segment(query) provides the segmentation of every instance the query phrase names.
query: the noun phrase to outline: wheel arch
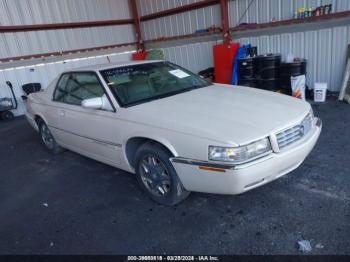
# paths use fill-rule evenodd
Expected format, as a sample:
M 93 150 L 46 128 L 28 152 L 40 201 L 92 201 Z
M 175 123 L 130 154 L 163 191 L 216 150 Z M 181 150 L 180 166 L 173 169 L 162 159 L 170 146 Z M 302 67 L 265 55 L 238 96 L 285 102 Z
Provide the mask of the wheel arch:
M 128 138 L 126 142 L 124 144 L 124 155 L 129 165 L 133 168 L 135 167 L 135 162 L 134 164 L 135 156 L 135 155 L 139 147 L 144 144 L 149 142 L 158 144 L 160 145 L 170 153 L 174 156 L 178 156 L 177 152 L 175 149 L 168 141 L 161 139 L 148 136 L 134 136 L 129 138 Z
M 42 114 L 34 114 L 34 121 L 39 131 L 40 128 L 39 123 L 41 121 L 43 121 L 46 125 L 47 123 L 47 122 L 45 118 Z

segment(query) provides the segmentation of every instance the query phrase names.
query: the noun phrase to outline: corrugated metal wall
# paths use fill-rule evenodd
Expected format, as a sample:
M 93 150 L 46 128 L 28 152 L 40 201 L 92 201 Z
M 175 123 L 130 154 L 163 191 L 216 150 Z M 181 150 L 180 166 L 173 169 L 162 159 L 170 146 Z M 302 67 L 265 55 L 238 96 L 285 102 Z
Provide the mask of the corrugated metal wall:
M 302 32 L 294 32 L 286 28 L 287 32 L 280 34 L 272 31 L 261 36 L 255 36 L 253 31 L 245 37 L 233 40 L 243 43 L 251 43 L 258 46 L 259 53 L 280 52 L 284 58 L 290 53 L 300 57 L 308 58 L 308 69 L 307 81 L 309 86 L 313 86 L 314 82 L 323 81 L 327 82 L 331 91 L 339 91 L 343 74 L 347 44 L 350 43 L 350 26 L 336 26 L 329 29 L 326 24 L 324 29 L 307 30 L 304 26 Z M 258 23 L 270 22 L 273 18 L 278 20 L 291 19 L 296 8 L 301 7 L 315 7 L 322 4 L 332 4 L 335 12 L 350 10 L 350 0 L 344 0 L 239 0 L 229 1 L 229 7 L 230 27 L 236 26 L 240 17 L 242 17 L 241 22 Z M 207 27 L 214 23 L 221 26 L 220 12 L 219 5 L 202 9 L 142 23 L 143 28 L 146 39 L 192 33 L 199 28 Z M 179 47 L 170 47 L 164 48 L 165 53 L 170 61 L 176 62 L 196 72 L 212 65 L 212 52 L 206 48 L 214 43 L 209 41 L 204 43 L 192 44 L 184 44 Z M 142 14 L 147 14 L 177 6 L 195 2 L 188 0 L 139 0 L 138 4 Z M 206 21 L 211 21 L 203 23 L 202 17 L 197 14 L 203 14 L 207 17 Z M 245 15 L 243 15 L 251 2 L 253 2 Z M 210 56 L 207 60 L 202 57 Z M 193 60 L 188 60 L 190 56 Z M 188 61 L 196 61 L 195 63 Z
M 302 7 L 309 8 L 307 7 L 315 8 L 318 6 L 326 4 L 332 4 L 333 11 L 338 12 L 348 10 L 350 9 L 350 0 L 252 0 L 234 0 L 229 2 L 230 23 L 230 27 L 238 26 L 239 19 L 241 19 L 240 23 L 264 23 L 272 21 L 273 19 L 278 20 L 283 20 L 292 19 L 294 13 L 297 8 Z M 245 13 L 250 3 L 251 4 L 247 12 Z
M 339 90 L 345 62 L 346 47 L 350 40 L 350 26 L 343 26 L 299 32 L 287 32 L 280 34 L 272 33 L 259 36 L 249 35 L 236 40 L 242 43 L 250 42 L 258 47 L 260 53 L 275 52 L 281 52 L 284 58 L 289 52 L 308 59 L 308 72 L 307 81 L 311 87 L 315 81 L 327 81 L 331 90 Z M 68 22 L 130 18 L 130 11 L 126 0 L 32 0 L 0 0 L 0 21 L 2 25 Z M 134 41 L 132 25 L 66 30 L 61 30 L 21 33 L 0 34 L 0 57 L 16 56 L 37 53 L 89 47 Z M 209 7 L 142 23 L 143 30 L 146 39 L 191 33 L 198 29 L 214 25 L 220 26 L 221 22 L 219 5 Z M 36 81 L 40 82 L 45 86 L 62 70 L 86 64 L 93 64 L 106 62 L 106 55 L 82 60 L 77 60 L 65 62 L 55 62 L 39 65 L 6 70 L 0 70 L 0 96 L 9 95 L 4 84 L 6 80 L 11 80 L 16 88 L 16 93 L 19 98 L 21 94 L 20 86 L 25 83 Z M 255 0 L 247 13 L 247 17 L 242 17 L 242 22 L 268 22 L 274 17 L 278 19 L 288 19 L 292 17 L 294 9 L 300 6 L 304 6 L 324 4 L 331 2 L 337 11 L 350 10 L 350 0 Z M 212 58 L 212 47 L 215 41 L 181 44 L 181 46 L 164 48 L 166 58 L 171 61 L 197 72 L 213 65 Z M 138 0 L 140 15 L 148 14 L 177 6 L 191 3 L 199 0 Z M 231 26 L 235 25 L 249 4 L 251 0 L 235 0 L 229 2 Z M 114 56 L 121 60 L 130 59 L 129 54 Z M 24 107 L 21 105 L 17 113 L 23 113 Z
M 166 59 L 185 68 L 189 69 L 194 72 L 197 73 L 202 70 L 213 66 L 213 45 L 217 42 L 213 41 L 197 43 L 173 47 L 163 48 Z
M 337 27 L 312 31 L 279 34 L 277 35 L 267 35 L 256 37 L 250 37 L 238 39 L 238 41 L 244 44 L 249 43 L 258 46 L 258 52 L 262 54 L 265 53 L 281 53 L 284 60 L 289 53 L 293 54 L 297 57 L 302 57 L 307 59 L 307 84 L 313 88 L 314 82 L 327 82 L 330 91 L 338 91 L 340 90 L 342 78 L 345 67 L 347 45 L 350 43 L 350 26 L 340 26 L 342 27 Z
M 219 5 L 212 6 L 179 14 L 156 19 L 144 22 L 141 23 L 141 28 L 144 40 L 148 40 L 163 37 L 175 36 L 194 33 L 198 29 L 204 29 L 213 25 L 220 26 L 221 24 L 220 9 Z M 203 0 L 138 0 L 137 3 L 140 16 L 149 14 L 172 8 L 201 1 Z
M 127 0 L 41 0 L 0 0 L 0 25 L 7 25 L 37 24 L 54 23 L 79 22 L 116 19 L 126 19 L 131 18 L 128 2 Z M 111 26 L 90 28 L 59 30 L 42 31 L 32 32 L 0 33 L 0 58 L 29 55 L 67 50 L 87 48 L 131 42 L 135 41 L 133 25 L 119 25 L 117 26 Z
M 333 4 L 333 11 L 339 12 L 341 11 L 350 10 L 350 0 L 229 0 L 229 9 L 230 27 L 236 26 L 240 18 L 240 23 L 264 23 L 272 21 L 273 19 L 280 20 L 284 20 L 293 18 L 294 11 L 300 7 L 310 7 L 314 8 L 323 4 Z M 212 25 L 221 26 L 220 5 L 215 5 L 209 7 L 144 22 L 142 24 L 143 36 L 145 40 L 153 39 L 164 36 L 175 36 L 193 33 L 197 29 L 201 29 L 206 28 Z M 149 14 L 184 5 L 202 1 L 203 0 L 137 0 L 137 3 L 140 16 Z M 250 8 L 245 12 L 248 7 Z
M 243 44 L 250 43 L 258 47 L 259 54 L 270 53 L 281 53 L 284 60 L 290 52 L 295 56 L 307 59 L 307 82 L 308 86 L 313 87 L 315 82 L 327 82 L 329 90 L 336 91 L 340 90 L 346 59 L 345 59 L 347 47 L 350 42 L 350 26 L 344 26 L 333 28 L 302 32 L 278 34 L 279 35 L 265 35 L 257 37 L 248 37 L 234 40 Z M 215 42 L 211 41 L 194 44 L 183 45 L 176 47 L 168 47 L 163 49 L 168 60 L 190 69 L 191 71 L 196 72 L 207 68 L 213 66 L 212 52 L 211 47 Z
M 13 111 L 17 115 L 22 115 L 25 111 L 25 105 L 21 98 L 23 94 L 21 87 L 24 83 L 37 82 L 41 83 L 42 87 L 46 88 L 49 83 L 62 72 L 70 69 L 89 65 L 130 60 L 131 52 L 125 52 L 125 53 L 94 56 L 54 62 L 38 64 L 31 66 L 20 67 L 4 69 L 0 70 L 0 97 L 12 97 L 9 88 L 5 85 L 6 81 L 11 81 L 14 87 L 14 91 L 16 95 L 19 105 L 18 109 Z

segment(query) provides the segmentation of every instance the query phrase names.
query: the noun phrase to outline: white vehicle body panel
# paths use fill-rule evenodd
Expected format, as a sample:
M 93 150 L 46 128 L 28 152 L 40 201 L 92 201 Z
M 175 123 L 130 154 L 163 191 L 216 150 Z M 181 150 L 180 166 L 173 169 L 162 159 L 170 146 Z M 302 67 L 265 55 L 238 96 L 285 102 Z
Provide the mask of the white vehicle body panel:
M 168 97 L 125 108 L 120 107 L 99 73 L 101 69 L 134 64 L 129 62 L 121 65 L 96 66 L 73 71 L 93 71 L 97 73 L 115 110 L 108 111 L 89 109 L 78 106 L 52 101 L 53 94 L 58 78 L 44 91 L 30 95 L 27 104 L 27 119 L 34 128 L 38 130 L 35 120 L 36 116 L 42 118 L 49 127 L 57 142 L 64 147 L 94 159 L 133 173 L 134 169 L 127 159 L 126 146 L 129 139 L 140 137 L 156 141 L 167 147 L 174 157 L 178 157 L 208 162 L 208 145 L 231 147 L 244 145 L 262 138 L 269 137 L 273 143 L 276 133 L 300 123 L 309 112 L 311 108 L 308 103 L 295 98 L 267 91 L 244 87 L 217 84 Z M 187 190 L 215 193 L 232 194 L 237 194 L 273 180 L 298 167 L 315 145 L 321 131 L 321 126 L 315 117 L 313 127 L 310 133 L 297 143 L 282 152 L 274 152 L 264 161 L 259 160 L 245 167 L 228 169 L 224 172 L 217 172 L 200 170 L 197 165 L 191 165 L 184 163 L 173 163 L 181 181 Z M 253 183 L 253 186 L 246 186 Z

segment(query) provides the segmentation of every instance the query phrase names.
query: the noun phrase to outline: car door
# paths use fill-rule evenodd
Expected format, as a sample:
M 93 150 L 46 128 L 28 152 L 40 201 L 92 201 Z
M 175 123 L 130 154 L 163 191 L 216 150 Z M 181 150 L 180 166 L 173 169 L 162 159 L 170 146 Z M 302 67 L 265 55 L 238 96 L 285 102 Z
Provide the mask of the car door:
M 59 143 L 72 150 L 101 161 L 112 164 L 116 164 L 120 163 L 121 150 L 120 137 L 118 133 L 118 126 L 115 119 L 115 110 L 103 86 L 95 72 L 70 72 L 62 75 L 58 82 L 53 95 L 52 103 L 54 112 L 51 113 L 51 124 L 50 128 Z M 83 100 L 98 97 L 102 97 L 107 100 L 108 107 L 99 110 L 85 108 L 81 106 Z

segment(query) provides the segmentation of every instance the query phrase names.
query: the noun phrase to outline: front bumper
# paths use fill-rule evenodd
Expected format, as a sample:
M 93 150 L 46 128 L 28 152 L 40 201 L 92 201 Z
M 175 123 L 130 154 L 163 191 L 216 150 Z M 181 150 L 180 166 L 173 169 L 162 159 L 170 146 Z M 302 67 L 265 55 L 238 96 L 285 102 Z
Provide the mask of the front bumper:
M 274 153 L 249 163 L 235 166 L 234 165 L 222 164 L 186 159 L 176 157 L 171 159 L 174 167 L 182 183 L 186 190 L 200 192 L 222 194 L 239 194 L 260 186 L 272 181 L 292 171 L 298 167 L 312 150 L 318 140 L 322 127 L 321 119 L 315 118 L 315 123 L 313 128 L 305 137 L 294 144 L 287 150 L 278 153 Z

